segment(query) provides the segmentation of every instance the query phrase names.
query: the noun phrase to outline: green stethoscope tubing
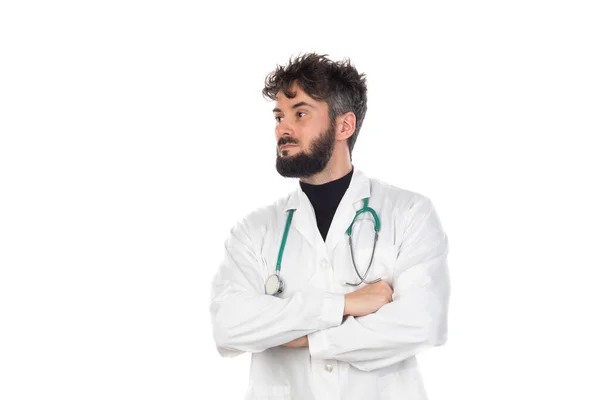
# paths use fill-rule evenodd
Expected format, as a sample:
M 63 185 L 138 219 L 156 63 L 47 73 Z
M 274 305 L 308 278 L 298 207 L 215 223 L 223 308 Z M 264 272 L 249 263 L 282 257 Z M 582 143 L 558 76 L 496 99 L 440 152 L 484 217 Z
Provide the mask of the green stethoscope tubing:
M 276 272 L 278 275 L 281 267 L 281 262 L 289 230 L 291 223 L 293 217 L 294 209 L 290 209 L 288 213 L 288 216 L 284 233 L 280 247 L 277 264 L 276 267 Z
M 346 231 L 348 237 L 352 261 L 353 266 L 357 275 L 360 279 L 360 282 L 356 283 L 351 283 L 347 282 L 345 283 L 354 286 L 358 286 L 363 283 L 368 283 L 368 284 L 377 282 L 381 280 L 381 278 L 371 281 L 365 281 L 372 265 L 373 258 L 380 228 L 380 221 L 376 212 L 368 206 L 369 198 L 364 198 L 364 207 L 357 211 L 352 222 Z M 359 272 L 355 262 L 351 237 L 353 224 L 358 216 L 366 212 L 370 213 L 373 216 L 375 224 L 374 226 L 375 232 L 373 248 L 368 266 L 364 276 Z M 278 258 L 276 266 L 276 273 L 280 286 L 280 292 L 283 285 L 279 275 L 281 267 L 281 262 L 293 216 L 295 209 L 288 210 L 288 215 L 284 232 L 278 255 Z
M 353 220 L 346 232 L 349 236 L 351 235 L 352 231 L 352 227 L 357 217 L 361 214 L 365 212 L 367 212 L 371 213 L 375 221 L 375 232 L 379 233 L 380 227 L 380 221 L 377 215 L 377 214 L 372 208 L 368 207 L 369 199 L 370 198 L 365 198 L 364 200 L 364 204 L 363 208 L 357 211 Z
M 364 201 L 364 205 L 362 209 L 358 210 L 352 222 L 346 232 L 348 236 L 350 250 L 352 262 L 354 269 L 357 275 L 360 279 L 360 282 L 354 283 L 346 282 L 346 284 L 353 286 L 358 286 L 363 283 L 371 284 L 377 282 L 381 280 L 381 278 L 371 281 L 365 281 L 372 266 L 372 263 L 380 229 L 380 221 L 376 212 L 372 208 L 368 207 L 368 203 L 369 199 L 365 197 Z M 352 227 L 357 217 L 364 212 L 369 212 L 373 216 L 375 223 L 374 229 L 375 229 L 374 241 L 371 255 L 367 269 L 364 276 L 360 274 L 356 265 L 354 257 L 351 234 L 352 232 Z

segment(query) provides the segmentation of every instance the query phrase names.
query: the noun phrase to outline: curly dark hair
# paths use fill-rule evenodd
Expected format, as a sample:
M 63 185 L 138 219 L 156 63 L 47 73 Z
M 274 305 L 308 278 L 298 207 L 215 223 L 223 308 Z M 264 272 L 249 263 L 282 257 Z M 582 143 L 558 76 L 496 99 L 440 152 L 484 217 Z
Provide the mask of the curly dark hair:
M 279 66 L 265 77 L 265 86 L 262 92 L 264 97 L 274 101 L 278 92 L 282 91 L 289 98 L 295 97 L 295 93 L 290 91 L 290 87 L 294 82 L 312 98 L 318 101 L 325 101 L 328 105 L 330 122 L 335 121 L 337 116 L 352 111 L 356 117 L 355 131 L 348 139 L 348 146 L 351 155 L 367 110 L 367 87 L 365 74 L 360 74 L 347 58 L 339 62 L 335 62 L 327 58 L 327 53 L 323 55 L 312 53 L 297 56 L 295 59 L 290 58 L 288 66 Z

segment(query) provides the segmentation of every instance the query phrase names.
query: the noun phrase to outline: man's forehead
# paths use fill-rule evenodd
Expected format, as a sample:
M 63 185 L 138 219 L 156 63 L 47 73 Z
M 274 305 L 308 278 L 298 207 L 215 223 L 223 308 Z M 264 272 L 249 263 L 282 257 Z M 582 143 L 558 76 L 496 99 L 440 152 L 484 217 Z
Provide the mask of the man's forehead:
M 277 93 L 275 97 L 275 101 L 276 105 L 289 105 L 296 104 L 301 102 L 318 108 L 320 102 L 312 98 L 307 94 L 303 90 L 296 86 L 291 86 L 287 91 L 291 93 L 295 97 L 287 97 L 282 89 Z

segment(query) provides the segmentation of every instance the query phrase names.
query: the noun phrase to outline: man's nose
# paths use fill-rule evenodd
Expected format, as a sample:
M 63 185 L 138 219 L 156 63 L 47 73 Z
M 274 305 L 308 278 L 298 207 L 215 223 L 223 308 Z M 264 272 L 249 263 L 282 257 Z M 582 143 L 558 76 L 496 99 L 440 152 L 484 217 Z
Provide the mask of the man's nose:
M 285 121 L 285 119 L 282 120 L 282 121 L 278 123 L 275 129 L 277 138 L 277 140 L 280 140 L 283 136 L 287 135 L 289 136 L 293 136 L 293 130 L 290 124 Z

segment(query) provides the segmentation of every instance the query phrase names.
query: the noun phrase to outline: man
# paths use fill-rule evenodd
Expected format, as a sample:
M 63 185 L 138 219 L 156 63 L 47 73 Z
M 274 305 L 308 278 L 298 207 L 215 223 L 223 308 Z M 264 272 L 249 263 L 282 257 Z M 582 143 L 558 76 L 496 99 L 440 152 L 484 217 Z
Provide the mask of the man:
M 448 241 L 432 203 L 428 197 L 368 177 L 353 165 L 351 154 L 367 110 L 366 79 L 348 61 L 334 62 L 322 55 L 307 54 L 294 58 L 286 67 L 278 66 L 266 79 L 262 95 L 275 101 L 274 115 L 277 150 L 276 169 L 283 177 L 299 178 L 298 189 L 268 206 L 252 212 L 235 225 L 225 243 L 225 256 L 213 280 L 210 307 L 215 342 L 220 355 L 231 357 L 247 352 L 253 355 L 246 399 L 342 400 L 387 399 L 422 400 L 427 398 L 415 356 L 423 350 L 446 343 L 448 305 L 450 290 L 447 262 Z

